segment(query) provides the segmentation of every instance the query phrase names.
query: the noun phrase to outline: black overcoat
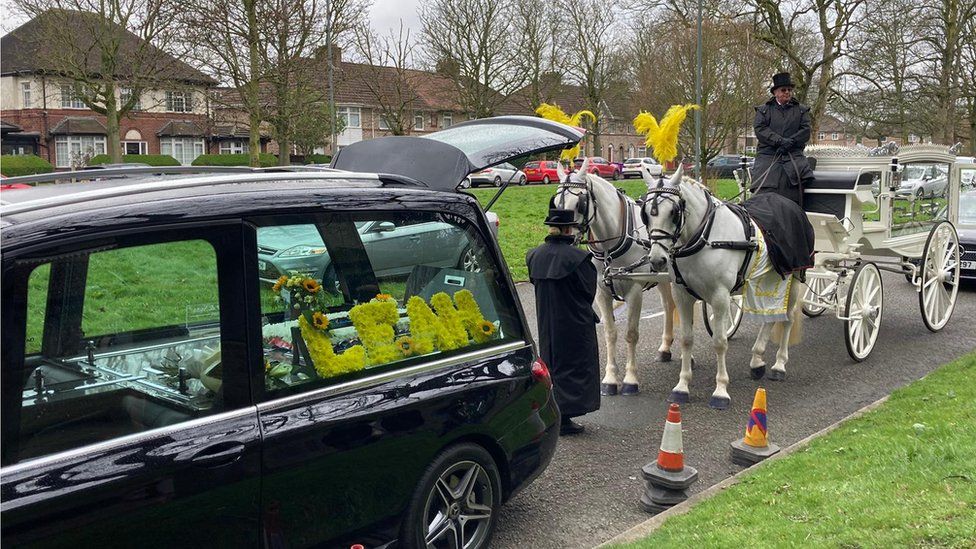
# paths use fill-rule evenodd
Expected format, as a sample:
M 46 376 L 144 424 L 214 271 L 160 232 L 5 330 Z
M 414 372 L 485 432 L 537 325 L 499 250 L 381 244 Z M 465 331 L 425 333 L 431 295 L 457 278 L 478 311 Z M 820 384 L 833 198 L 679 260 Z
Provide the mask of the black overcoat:
M 755 193 L 772 191 L 802 205 L 802 187 L 814 177 L 808 161 L 803 152 L 811 134 L 810 108 L 793 99 L 780 106 L 773 97 L 765 104 L 755 107 L 756 113 L 754 123 L 754 128 L 757 139 L 757 156 L 751 171 L 752 181 L 750 190 Z M 785 139 L 793 139 L 792 146 L 785 147 Z
M 589 253 L 573 246 L 574 238 L 567 236 L 548 236 L 544 244 L 527 252 L 526 263 L 535 291 L 540 353 L 550 370 L 553 379 L 555 396 L 563 417 L 575 417 L 600 409 L 600 380 L 598 347 L 595 324 L 600 321 L 591 306 L 595 296 L 597 274 Z

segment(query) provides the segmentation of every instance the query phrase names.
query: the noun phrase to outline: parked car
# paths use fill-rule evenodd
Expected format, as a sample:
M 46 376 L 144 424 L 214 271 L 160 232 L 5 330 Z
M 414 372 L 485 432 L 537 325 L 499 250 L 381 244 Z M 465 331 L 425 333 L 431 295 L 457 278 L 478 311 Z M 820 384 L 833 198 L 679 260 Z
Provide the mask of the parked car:
M 539 358 L 500 250 L 474 197 L 454 191 L 468 173 L 509 154 L 560 150 L 579 141 L 583 133 L 567 126 L 517 116 L 469 121 L 423 137 L 377 138 L 343 148 L 330 172 L 260 172 L 132 178 L 140 184 L 118 186 L 118 180 L 40 186 L 4 194 L 0 248 L 3 272 L 0 443 L 0 529 L 5 546 L 112 546 L 347 547 L 359 543 L 371 547 L 488 546 L 502 504 L 532 481 L 550 462 L 558 436 L 559 412 L 546 365 Z M 304 234 L 312 225 L 322 240 L 301 253 L 330 256 L 339 285 L 294 273 L 274 287 L 259 283 L 261 255 L 288 234 Z M 464 270 L 428 259 L 427 250 L 447 246 L 470 248 L 480 268 Z M 369 230 L 404 227 L 440 223 L 440 230 L 367 246 Z M 451 324 L 429 304 L 444 293 L 468 324 Z M 406 276 L 381 264 L 413 265 Z
M 976 280 L 976 190 L 970 190 L 960 194 L 958 224 L 957 229 L 961 248 L 960 267 L 960 278 Z
M 911 196 L 918 198 L 939 196 L 945 193 L 948 183 L 948 166 L 939 164 L 905 164 L 903 168 L 900 185 L 896 191 L 896 195 Z
M 716 178 L 724 178 L 728 179 L 734 177 L 734 171 L 741 168 L 741 157 L 736 155 L 719 155 L 708 161 L 706 165 L 706 173 L 709 177 Z M 751 167 L 752 163 L 752 158 L 748 158 L 747 163 L 747 168 Z
M 640 178 L 642 177 L 641 168 L 642 165 L 648 168 L 661 165 L 656 160 L 650 157 L 637 157 L 635 158 L 629 158 L 624 160 L 624 167 L 621 174 L 625 178 L 635 177 Z
M 960 184 L 962 189 L 976 188 L 976 169 L 963 169 L 961 173 Z M 976 164 L 976 157 L 968 156 L 970 157 L 961 156 L 956 159 L 955 164 L 959 165 L 963 164 L 967 165 Z
M 595 156 L 589 157 L 590 165 L 589 171 L 606 179 L 619 180 L 622 172 L 618 166 L 609 162 L 602 157 Z M 580 169 L 585 158 L 576 158 L 574 162 L 575 169 Z
M 490 185 L 496 187 L 500 187 L 506 180 L 510 184 L 526 185 L 527 178 L 525 173 L 509 163 L 502 163 L 495 166 L 481 170 L 470 175 L 467 179 L 466 187 L 474 187 L 484 185 Z
M 544 184 L 549 184 L 552 182 L 558 182 L 557 167 L 557 161 L 532 161 L 527 163 L 523 166 L 523 170 L 529 183 L 540 182 Z

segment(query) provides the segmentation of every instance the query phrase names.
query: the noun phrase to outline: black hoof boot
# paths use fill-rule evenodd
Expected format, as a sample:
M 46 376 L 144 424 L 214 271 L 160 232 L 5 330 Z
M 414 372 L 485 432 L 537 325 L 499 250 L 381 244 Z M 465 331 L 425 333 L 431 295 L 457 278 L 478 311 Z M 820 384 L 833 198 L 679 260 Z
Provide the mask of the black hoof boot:
M 659 351 L 658 360 L 660 362 L 671 362 L 672 358 L 672 353 L 669 351 Z
M 786 372 L 778 370 L 770 370 L 768 377 L 769 380 L 774 381 L 785 381 L 786 377 Z
M 672 391 L 668 401 L 673 403 L 684 404 L 689 402 L 690 398 L 689 393 L 677 391 Z
M 708 404 L 710 408 L 720 410 L 724 410 L 728 408 L 730 404 L 730 397 L 720 397 L 712 396 L 710 399 Z
M 750 377 L 754 380 L 761 380 L 765 375 L 766 370 L 764 365 L 754 368 L 750 368 Z
M 639 385 L 635 384 L 623 383 L 621 388 L 620 395 L 635 395 L 639 394 Z
M 601 386 L 601 395 L 608 396 L 614 396 L 618 394 L 618 388 L 616 384 L 610 384 L 603 383 Z

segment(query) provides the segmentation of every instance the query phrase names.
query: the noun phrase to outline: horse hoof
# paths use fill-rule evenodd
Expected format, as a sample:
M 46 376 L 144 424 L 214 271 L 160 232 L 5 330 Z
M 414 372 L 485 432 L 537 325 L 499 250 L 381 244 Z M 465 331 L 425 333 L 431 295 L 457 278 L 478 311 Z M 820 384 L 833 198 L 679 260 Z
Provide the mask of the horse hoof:
M 671 362 L 672 358 L 672 353 L 669 351 L 660 351 L 658 357 L 658 361 L 661 362 Z
M 688 403 L 690 399 L 689 397 L 689 393 L 685 392 L 676 391 L 672 391 L 672 392 L 668 400 L 669 402 L 681 404 Z
M 750 369 L 750 377 L 754 380 L 761 380 L 765 375 L 765 365 Z
M 639 385 L 635 384 L 623 383 L 621 388 L 620 395 L 637 395 L 639 392 Z
M 693 357 L 691 360 L 691 365 L 692 369 L 696 368 L 697 367 L 697 363 L 695 359 Z
M 730 404 L 730 397 L 720 397 L 712 396 L 710 399 L 708 404 L 710 408 L 720 410 L 724 410 L 728 408 Z
M 616 384 L 610 384 L 603 383 L 601 386 L 601 395 L 608 396 L 614 396 L 618 394 L 618 388 Z
M 768 377 L 769 380 L 774 381 L 784 381 L 786 378 L 786 371 L 775 370 L 770 370 Z

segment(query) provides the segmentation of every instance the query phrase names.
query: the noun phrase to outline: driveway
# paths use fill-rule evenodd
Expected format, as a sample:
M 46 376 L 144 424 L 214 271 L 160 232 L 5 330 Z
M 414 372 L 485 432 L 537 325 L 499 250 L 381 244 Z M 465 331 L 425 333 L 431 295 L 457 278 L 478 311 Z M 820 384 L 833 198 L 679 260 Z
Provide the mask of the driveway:
M 686 463 L 700 470 L 700 480 L 688 492 L 696 493 L 742 470 L 728 461 L 729 442 L 742 437 L 756 386 L 767 388 L 769 407 L 769 432 L 772 441 L 784 447 L 798 441 L 942 365 L 976 348 L 976 285 L 968 284 L 960 290 L 954 315 L 945 330 L 935 335 L 923 327 L 915 289 L 901 276 L 883 272 L 885 306 L 881 332 L 873 353 L 865 363 L 855 363 L 848 357 L 843 340 L 843 323 L 827 313 L 817 319 L 803 319 L 803 341 L 792 349 L 785 382 L 754 382 L 748 375 L 749 352 L 759 326 L 747 319 L 730 343 L 728 359 L 732 405 L 726 412 L 709 409 L 706 402 L 714 388 L 715 356 L 703 327 L 696 328 L 695 354 L 698 362 L 691 388 L 692 402 L 682 407 L 683 440 Z M 655 289 L 645 294 L 638 351 L 641 395 L 603 397 L 601 410 L 579 419 L 587 429 L 582 435 L 561 438 L 554 459 L 543 475 L 502 509 L 493 548 L 590 548 L 649 518 L 637 505 L 644 488 L 639 468 L 656 458 L 667 409 L 666 399 L 677 380 L 680 362 L 662 363 L 654 362 L 662 328 L 659 295 Z M 536 322 L 532 285 L 519 283 L 518 290 L 534 335 Z M 618 346 L 618 367 L 623 369 L 625 349 L 622 332 Z M 767 347 L 767 363 L 772 365 L 775 344 Z M 601 363 L 604 353 L 601 328 Z

